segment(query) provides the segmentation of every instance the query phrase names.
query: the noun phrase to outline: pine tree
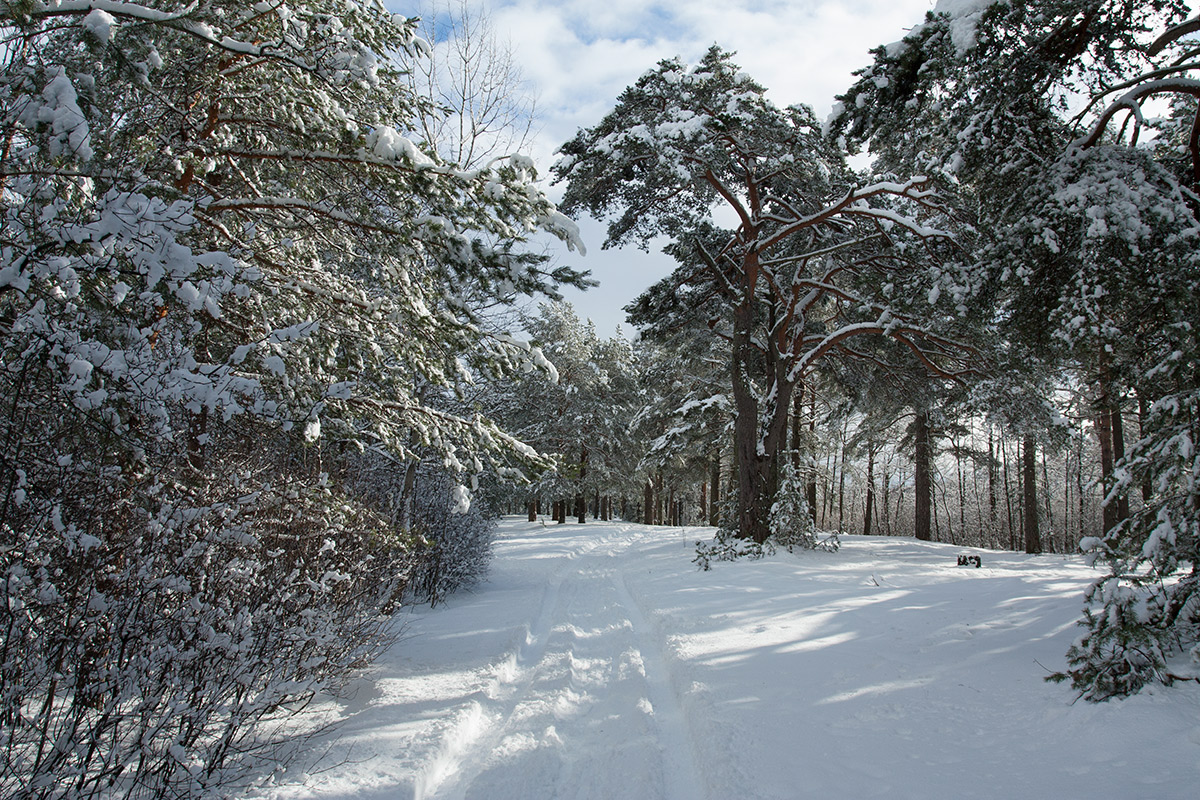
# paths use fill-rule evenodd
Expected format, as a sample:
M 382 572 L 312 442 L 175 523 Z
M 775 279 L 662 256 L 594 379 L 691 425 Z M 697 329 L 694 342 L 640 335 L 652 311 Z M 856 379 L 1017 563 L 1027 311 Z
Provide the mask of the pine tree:
M 768 519 L 795 386 L 817 362 L 835 352 L 853 357 L 852 340 L 868 335 L 889 336 L 917 351 L 930 369 L 950 375 L 962 368 L 954 359 L 963 351 L 897 310 L 884 289 L 923 283 L 926 296 L 932 277 L 911 257 L 942 235 L 917 217 L 940 211 L 923 177 L 859 186 L 804 105 L 779 109 L 765 99 L 763 88 L 735 67 L 730 55 L 715 47 L 692 69 L 675 60 L 663 61 L 620 95 L 616 108 L 595 127 L 582 131 L 562 147 L 556 175 L 568 183 L 563 207 L 616 218 L 609 224 L 607 245 L 647 241 L 660 234 L 672 238 L 671 253 L 680 264 L 672 281 L 677 288 L 687 284 L 714 331 L 730 340 L 740 536 L 762 543 L 769 533 Z M 715 203 L 723 206 L 739 220 L 734 231 L 719 230 L 710 216 Z M 666 314 L 688 307 L 659 292 Z M 889 271 L 905 277 L 887 281 Z

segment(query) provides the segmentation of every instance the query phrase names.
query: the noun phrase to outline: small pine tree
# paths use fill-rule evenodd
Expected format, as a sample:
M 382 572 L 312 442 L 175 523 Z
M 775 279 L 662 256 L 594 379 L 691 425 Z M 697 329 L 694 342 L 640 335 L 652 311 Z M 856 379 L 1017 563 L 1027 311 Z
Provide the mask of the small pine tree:
M 820 549 L 833 552 L 839 549 L 840 541 L 836 532 L 823 540 L 818 534 L 805 495 L 805 483 L 800 470 L 790 463 L 786 463 L 782 469 L 780 485 L 770 512 L 769 522 L 771 543 L 792 552 L 796 549 L 807 550 Z
M 736 507 L 730 506 L 724 509 L 723 522 L 712 542 L 696 542 L 697 557 L 692 560 L 704 571 L 710 570 L 713 561 L 731 561 L 741 558 L 757 559 L 774 554 L 780 546 L 790 552 L 801 550 L 822 550 L 835 553 L 840 547 L 839 533 L 833 532 L 823 539 L 819 534 L 812 519 L 805 496 L 805 484 L 801 471 L 789 463 L 782 469 L 780 485 L 769 515 L 769 535 L 763 543 L 737 537 L 735 527 Z
M 1200 437 L 1200 390 L 1193 389 L 1163 398 L 1151 408 L 1149 434 L 1132 449 L 1109 493 L 1110 498 L 1146 481 L 1156 491 L 1139 511 L 1107 532 L 1103 539 L 1085 539 L 1080 546 L 1095 551 L 1110 570 L 1089 588 L 1081 626 L 1087 631 L 1067 651 L 1069 669 L 1050 676 L 1051 681 L 1068 680 L 1084 698 L 1097 701 L 1134 693 L 1151 681 L 1169 684 L 1178 679 L 1200 680 L 1200 481 L 1200 451 L 1195 446 Z M 1186 666 L 1168 667 L 1169 657 L 1189 652 L 1193 674 L 1181 675 Z M 1168 361 L 1171 367 L 1195 370 L 1197 361 L 1181 357 Z

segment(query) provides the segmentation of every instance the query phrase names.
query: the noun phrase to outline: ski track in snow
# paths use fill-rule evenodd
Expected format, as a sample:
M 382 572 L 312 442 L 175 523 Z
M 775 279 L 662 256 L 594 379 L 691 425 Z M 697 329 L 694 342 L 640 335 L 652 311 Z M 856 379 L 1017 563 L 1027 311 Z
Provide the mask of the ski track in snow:
M 622 555 L 639 539 L 607 536 L 570 555 L 543 594 L 536 619 L 518 650 L 501 664 L 487 692 L 489 701 L 475 704 L 445 739 L 437 757 L 416 781 L 416 800 L 469 800 L 473 798 L 559 796 L 582 798 L 657 798 L 687 800 L 701 797 L 685 725 L 660 652 L 656 651 L 643 616 L 624 584 Z
M 868 797 L 1089 798 L 1095 797 L 1190 798 L 1200 776 L 1200 687 L 1183 685 L 1108 704 L 1073 703 L 1070 690 L 1042 682 L 1046 667 L 1060 668 L 1091 570 L 1073 558 L 998 553 L 881 537 L 848 537 L 842 553 L 789 555 L 695 571 L 691 544 L 712 531 L 607 523 L 544 525 L 510 519 L 503 522 L 491 581 L 437 609 L 416 609 L 407 618 L 407 636 L 361 680 L 356 697 L 330 711 L 345 718 L 342 726 L 312 747 L 313 756 L 249 795 L 274 800 L 786 800 L 790 798 Z M 983 569 L 956 567 L 958 552 L 980 553 Z

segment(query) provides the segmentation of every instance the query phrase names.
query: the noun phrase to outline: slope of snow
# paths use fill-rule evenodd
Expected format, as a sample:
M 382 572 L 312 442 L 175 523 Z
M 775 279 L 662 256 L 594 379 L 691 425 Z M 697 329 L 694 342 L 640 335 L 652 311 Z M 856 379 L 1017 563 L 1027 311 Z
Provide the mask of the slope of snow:
M 701 574 L 691 562 L 694 540 L 712 529 L 655 528 L 623 523 L 549 524 L 504 521 L 489 583 L 436 609 L 420 609 L 406 616 L 406 637 L 360 683 L 355 697 L 336 710 L 345 722 L 313 748 L 310 763 L 279 776 L 253 796 L 281 800 L 375 798 L 526 800 L 561 798 L 698 800 L 855 797 L 1062 798 L 1191 798 L 1200 779 L 1200 685 L 1152 689 L 1134 698 L 1097 705 L 1074 701 L 1069 689 L 1042 681 L 1048 670 L 1060 669 L 1092 570 L 1075 558 L 994 553 L 894 538 L 847 536 L 839 554 L 780 555 L 759 562 L 721 563 Z M 957 567 L 960 552 L 979 553 L 983 568 Z

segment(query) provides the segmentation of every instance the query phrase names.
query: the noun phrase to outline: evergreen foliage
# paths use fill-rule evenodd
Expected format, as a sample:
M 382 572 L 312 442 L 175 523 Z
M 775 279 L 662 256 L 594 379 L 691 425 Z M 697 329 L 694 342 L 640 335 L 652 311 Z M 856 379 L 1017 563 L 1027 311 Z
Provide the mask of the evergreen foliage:
M 510 154 L 470 169 L 440 160 L 418 137 L 422 116 L 440 113 L 411 92 L 408 65 L 429 51 L 412 23 L 371 0 L 260 2 L 88 1 L 0 5 L 0 426 L 0 793 L 7 797 L 196 796 L 228 792 L 276 743 L 262 723 L 296 711 L 320 690 L 332 690 L 390 641 L 395 630 L 387 615 L 412 587 L 416 567 L 431 599 L 467 579 L 487 550 L 484 525 L 465 533 L 466 562 L 447 569 L 450 491 L 466 506 L 467 489 L 444 486 L 421 500 L 438 568 L 430 580 L 428 548 L 386 507 L 356 491 L 351 460 L 414 461 L 432 453 L 443 481 L 487 468 L 510 475 L 532 452 L 471 408 L 448 402 L 475 373 L 503 374 L 534 362 L 529 346 L 488 326 L 479 310 L 584 279 L 524 250 L 524 237 L 540 229 L 577 244 L 574 226 L 538 191 L 529 159 Z

